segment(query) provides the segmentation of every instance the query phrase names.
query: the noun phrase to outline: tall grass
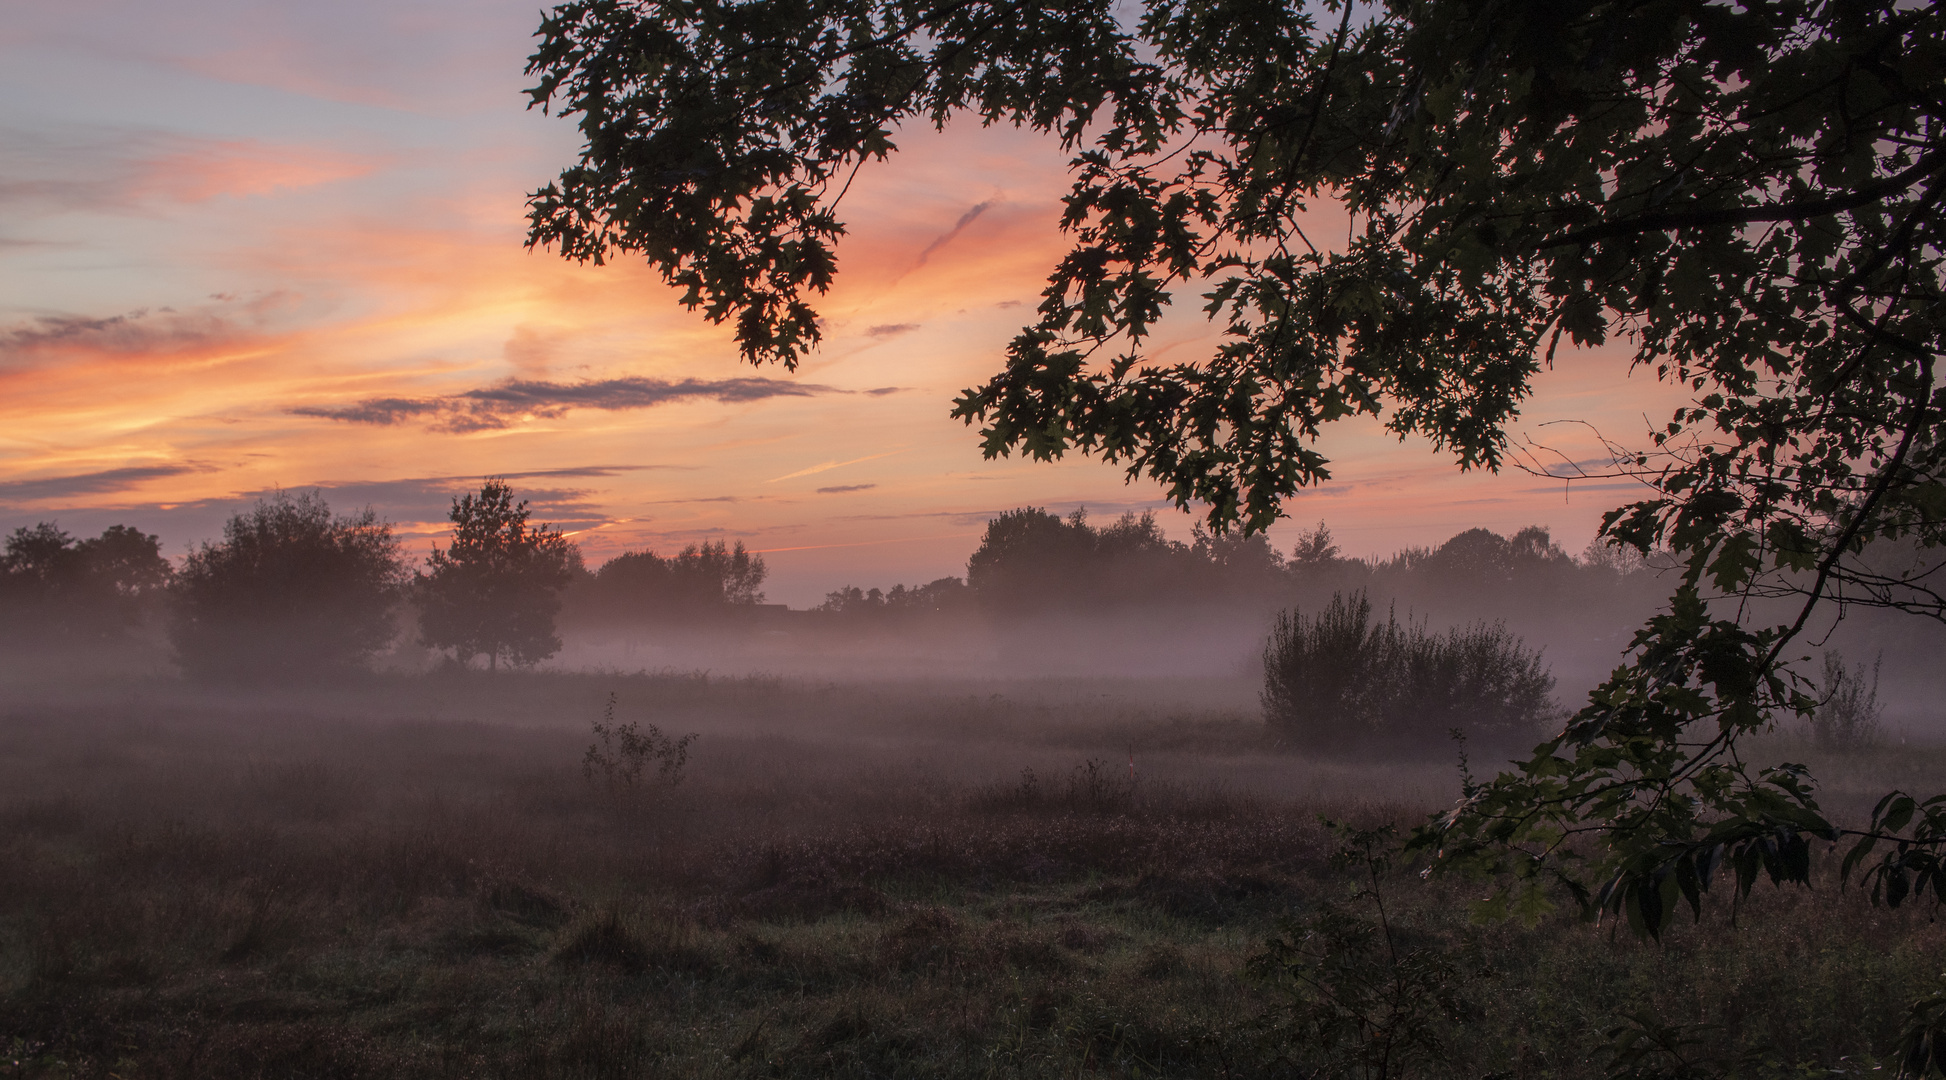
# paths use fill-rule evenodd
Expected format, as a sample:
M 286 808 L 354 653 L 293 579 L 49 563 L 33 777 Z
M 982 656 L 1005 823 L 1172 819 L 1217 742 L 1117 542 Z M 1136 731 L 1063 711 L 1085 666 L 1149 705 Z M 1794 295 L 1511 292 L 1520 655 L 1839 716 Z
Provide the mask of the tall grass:
M 1262 699 L 1267 722 L 1295 743 L 1309 748 L 1334 749 L 1421 743 L 1452 730 L 1498 742 L 1536 734 L 1557 709 L 1550 697 L 1554 683 L 1539 654 L 1500 623 L 1479 622 L 1433 634 L 1424 623 L 1401 622 L 1391 610 L 1382 622 L 1374 620 L 1371 603 L 1363 592 L 1335 593 L 1324 610 L 1311 617 L 1293 609 L 1278 615 L 1263 654 L 1265 684 Z
M 582 775 L 587 731 L 613 681 L 540 675 L 487 681 L 497 699 L 544 693 L 573 699 L 551 726 L 391 717 L 153 709 L 0 715 L 0 1077 L 833 1077 L 1282 1076 L 1315 1073 L 1319 1048 L 1299 1040 L 1289 988 L 1247 974 L 1278 934 L 1325 959 L 1366 931 L 1320 813 L 1368 828 L 1416 823 L 1451 797 L 1424 781 L 1448 766 L 1309 756 L 1251 741 L 1218 718 L 1175 718 L 1103 698 L 1095 688 L 1038 706 L 993 695 L 890 693 L 667 682 L 650 702 L 622 690 L 621 719 L 652 713 L 703 731 L 682 783 L 651 799 L 617 799 Z M 1896 1034 L 1898 1012 L 1946 962 L 1946 931 L 1920 910 L 1885 911 L 1821 878 L 1817 890 L 1759 890 L 1731 917 L 1723 904 L 1651 943 L 1554 913 L 1533 927 L 1469 924 L 1470 887 L 1392 866 L 1379 881 L 1401 954 L 1468 956 L 1467 1013 L 1423 1075 L 1601 1078 L 1590 1048 L 1621 1016 L 1644 1011 L 1702 1032 L 1731 1056 L 1756 1047 L 1803 1075 L 1863 1070 Z M 1938 752 L 1909 749 L 1907 767 L 1939 769 Z M 1371 948 L 1351 975 L 1392 970 Z
M 1863 665 L 1847 666 L 1840 652 L 1831 649 L 1823 654 L 1823 670 L 1820 682 L 1823 699 L 1810 717 L 1813 740 L 1822 748 L 1841 750 L 1863 749 L 1875 745 L 1881 738 L 1883 708 L 1879 700 L 1879 686 L 1882 661 L 1875 661 L 1869 672 Z

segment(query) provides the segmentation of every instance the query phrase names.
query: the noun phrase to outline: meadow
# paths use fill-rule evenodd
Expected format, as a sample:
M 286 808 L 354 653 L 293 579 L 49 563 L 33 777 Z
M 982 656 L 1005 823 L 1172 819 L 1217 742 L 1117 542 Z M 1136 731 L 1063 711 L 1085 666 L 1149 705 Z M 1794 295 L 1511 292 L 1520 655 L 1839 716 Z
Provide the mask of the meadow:
M 1337 858 L 1345 839 L 1319 820 L 1404 831 L 1452 800 L 1460 784 L 1453 747 L 1382 759 L 1308 756 L 1267 736 L 1250 678 L 820 682 L 766 676 L 475 673 L 369 679 L 321 689 L 202 692 L 175 680 L 129 674 L 54 695 L 17 694 L 0 725 L 0 1077 L 418 1077 L 1569 1076 L 1886 1074 L 1902 1011 L 1946 970 L 1946 937 L 1926 908 L 1885 911 L 1826 876 L 1809 890 L 1760 887 L 1738 908 L 1720 894 L 1658 943 L 1560 910 L 1531 925 L 1469 921 L 1481 885 Z M 1833 756 L 1779 737 L 1764 750 L 1809 761 L 1845 813 L 1891 786 L 1928 788 L 1946 753 L 1900 746 Z M 698 736 L 674 785 L 652 767 L 632 786 L 583 767 L 611 693 L 613 720 Z

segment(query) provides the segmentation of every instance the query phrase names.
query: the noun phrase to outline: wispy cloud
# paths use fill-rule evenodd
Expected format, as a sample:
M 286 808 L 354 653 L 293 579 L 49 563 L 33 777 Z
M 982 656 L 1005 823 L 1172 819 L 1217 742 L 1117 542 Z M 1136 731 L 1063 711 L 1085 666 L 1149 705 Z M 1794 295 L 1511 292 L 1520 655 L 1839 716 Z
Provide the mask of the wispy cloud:
M 11 481 L 0 483 L 0 505 L 61 499 L 129 490 L 145 481 L 200 471 L 197 466 L 182 464 L 127 467 L 74 475 Z
M 546 478 L 604 478 L 632 472 L 650 470 L 695 470 L 699 466 L 664 464 L 627 464 L 615 465 L 582 466 L 515 472 L 507 472 L 496 474 L 504 479 Z
M 874 338 L 885 338 L 901 335 L 919 329 L 922 324 L 914 323 L 876 324 L 867 329 L 866 336 Z
M 240 305 L 212 305 L 188 312 L 171 308 L 139 309 L 116 315 L 96 317 L 67 314 L 44 315 L 0 329 L 0 364 L 15 366 L 39 354 L 64 355 L 78 352 L 115 356 L 146 356 L 241 343 L 258 335 L 255 325 L 280 298 L 266 296 Z
M 336 407 L 299 406 L 289 409 L 292 414 L 347 422 L 380 425 L 392 425 L 414 417 L 443 414 L 450 407 L 448 402 L 440 399 L 372 398 L 350 406 Z
M 843 485 L 816 488 L 816 494 L 839 494 L 870 490 L 879 486 L 873 482 L 863 484 Z
M 989 199 L 973 206 L 961 216 L 951 229 L 937 237 L 921 251 L 911 269 L 915 270 L 925 265 L 930 257 L 960 235 L 969 226 L 986 211 L 998 203 L 998 199 Z
M 765 554 L 802 551 L 865 547 L 945 539 L 955 539 L 982 535 L 975 532 L 961 532 L 959 533 L 941 534 L 839 543 L 818 544 L 752 549 L 752 554 Z
M 904 452 L 904 448 L 842 461 L 832 460 L 765 481 L 767 483 L 775 483 L 817 474 L 838 468 L 890 456 Z
M 804 397 L 841 392 L 829 386 L 752 377 L 715 380 L 627 377 L 574 383 L 514 379 L 492 386 L 439 397 L 421 398 L 388 397 L 367 399 L 347 406 L 297 406 L 288 410 L 292 414 L 360 424 L 392 425 L 411 420 L 427 420 L 436 431 L 459 432 L 500 429 L 525 419 L 554 418 L 579 408 L 615 411 L 642 409 L 683 400 L 704 399 L 727 403 L 748 402 L 780 397 Z
M 251 197 L 369 175 L 387 164 L 382 158 L 319 145 L 285 144 L 250 138 L 224 140 L 140 129 L 102 128 L 56 135 L 0 128 L 0 159 L 6 163 L 0 174 L 0 202 L 56 211 L 126 212 L 160 204 L 195 204 L 221 197 Z
M 477 489 L 483 480 L 479 477 L 426 477 L 362 482 L 320 483 L 299 489 L 320 491 L 334 507 L 343 511 L 370 506 L 388 520 L 419 531 L 444 529 L 453 498 Z M 582 527 L 601 523 L 610 519 L 590 490 L 578 487 L 539 487 L 515 484 L 515 498 L 528 502 L 536 517 L 557 525 L 573 524 Z M 269 492 L 250 492 L 247 498 L 261 497 Z M 507 479 L 518 479 L 517 474 L 508 474 Z

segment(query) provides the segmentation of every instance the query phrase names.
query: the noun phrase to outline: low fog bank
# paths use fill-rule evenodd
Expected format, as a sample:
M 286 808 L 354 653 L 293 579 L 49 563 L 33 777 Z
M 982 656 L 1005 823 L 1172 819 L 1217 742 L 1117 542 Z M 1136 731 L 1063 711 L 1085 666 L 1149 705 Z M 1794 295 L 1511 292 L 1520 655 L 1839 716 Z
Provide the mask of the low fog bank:
M 0 716 L 0 754 L 14 799 L 49 785 L 132 805 L 148 796 L 130 778 L 166 785 L 158 801 L 196 801 L 195 788 L 265 797 L 266 787 L 329 783 L 360 817 L 383 792 L 462 792 L 505 785 L 522 774 L 569 792 L 584 787 L 583 758 L 596 739 L 595 724 L 652 726 L 668 738 L 697 734 L 688 751 L 686 788 L 733 782 L 755 799 L 828 800 L 866 813 L 878 793 L 965 792 L 984 785 L 1017 786 L 1029 774 L 1058 788 L 1079 776 L 1087 783 L 1214 790 L 1278 799 L 1319 798 L 1432 807 L 1451 800 L 1459 784 L 1451 747 L 1401 761 L 1315 759 L 1279 745 L 1258 720 L 1254 679 L 948 679 L 839 684 L 766 676 L 527 673 L 374 677 L 307 688 L 201 688 L 178 680 L 127 679 L 72 686 L 65 695 L 13 700 Z
M 1507 655 L 1532 656 L 1553 682 L 1550 718 L 1576 708 L 1623 658 L 1634 633 L 1665 604 L 1676 576 L 1656 559 L 1598 546 L 1571 555 L 1538 526 L 1507 535 L 1471 528 L 1438 545 L 1365 560 L 1344 556 L 1322 522 L 1286 553 L 1259 536 L 1167 538 L 1152 515 L 1126 515 L 1107 524 L 1026 507 L 995 516 L 961 576 L 920 583 L 844 583 L 810 611 L 765 603 L 762 555 L 722 541 L 668 554 L 632 551 L 591 569 L 561 533 L 527 524 L 525 508 L 502 481 L 455 503 L 456 537 L 421 569 L 411 564 L 387 525 L 368 512 L 340 517 L 316 497 L 279 495 L 233 517 L 222 540 L 203 545 L 179 567 L 161 558 L 156 539 L 124 525 L 78 540 L 48 522 L 10 536 L 0 577 L 0 706 L 121 698 L 255 701 L 309 712 L 342 700 L 348 715 L 419 715 L 456 694 L 498 715 L 493 695 L 456 687 L 527 685 L 495 676 L 684 673 L 791 680 L 794 685 L 1001 685 L 1104 681 L 1139 699 L 1162 681 L 1228 687 L 1222 698 L 1253 717 L 1273 627 L 1311 625 L 1334 604 L 1369 605 L 1373 622 L 1428 641 L 1450 634 L 1501 635 Z M 1876 717 L 1885 736 L 1945 738 L 1946 626 L 1882 610 L 1833 608 L 1801 639 L 1800 674 L 1817 681 L 1837 669 L 1876 691 Z M 1748 607 L 1745 622 L 1788 622 L 1795 610 L 1785 598 Z
M 817 611 L 768 613 L 748 626 L 693 628 L 646 625 L 568 630 L 562 652 L 547 665 L 563 671 L 692 669 L 741 674 L 765 673 L 846 681 L 966 679 L 997 680 L 1059 678 L 1230 678 L 1255 674 L 1270 621 L 1269 613 L 1252 609 L 1153 607 L 1102 613 L 1054 612 L 1029 620 L 996 620 L 966 614 L 882 627 L 846 625 Z
M 771 829 L 870 819 L 889 801 L 972 798 L 982 791 L 1206 792 L 1275 800 L 1409 808 L 1415 816 L 1449 804 L 1460 790 L 1459 747 L 1440 737 L 1410 749 L 1316 755 L 1282 740 L 1259 719 L 1256 678 L 911 679 L 889 682 L 831 683 L 767 676 L 524 673 L 376 677 L 308 688 L 199 688 L 178 679 L 104 680 L 41 699 L 15 694 L 0 713 L 0 785 L 10 805 L 53 797 L 96 801 L 138 818 L 147 806 L 221 817 L 245 802 L 291 802 L 293 813 L 332 821 L 383 820 L 398 799 L 418 804 L 551 792 L 576 800 L 601 779 L 583 767 L 604 726 L 688 737 L 684 797 L 714 802 L 735 790 L 735 815 L 764 817 Z M 1934 762 L 1889 743 L 1867 750 L 1829 751 L 1794 732 L 1780 732 L 1752 750 L 1814 764 L 1823 801 L 1836 812 L 1863 815 L 1888 783 L 1924 786 Z M 1477 775 L 1524 755 L 1527 746 L 1487 742 L 1465 747 Z

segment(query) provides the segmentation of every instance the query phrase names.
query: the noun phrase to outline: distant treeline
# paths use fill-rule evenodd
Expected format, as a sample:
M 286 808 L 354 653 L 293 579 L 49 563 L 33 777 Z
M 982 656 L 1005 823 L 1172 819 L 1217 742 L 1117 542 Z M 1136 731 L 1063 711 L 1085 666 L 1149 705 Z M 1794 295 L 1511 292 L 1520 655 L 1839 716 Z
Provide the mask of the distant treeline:
M 1632 552 L 1594 545 L 1575 558 L 1554 543 L 1545 527 L 1528 527 L 1508 537 L 1476 527 L 1433 547 L 1407 549 L 1383 560 L 1346 557 L 1323 522 L 1302 534 L 1288 555 L 1276 550 L 1265 536 L 1210 536 L 1198 526 L 1187 543 L 1166 538 L 1152 513 L 1128 514 L 1097 528 L 1080 509 L 1064 517 L 1039 509 L 1022 507 L 991 519 L 963 579 L 949 576 L 924 585 L 864 589 L 851 585 L 829 593 L 820 611 L 851 620 L 900 620 L 928 614 L 976 611 L 1003 618 L 1114 611 L 1140 607 L 1244 607 L 1268 610 L 1358 590 L 1375 597 L 1404 597 L 1427 606 L 1453 606 L 1488 615 L 1505 608 L 1604 600 L 1619 591 L 1640 591 L 1654 571 L 1651 562 Z
M 562 645 L 556 626 L 734 627 L 764 609 L 765 560 L 738 541 L 693 544 L 672 554 L 628 551 L 591 570 L 559 530 L 528 524 L 528 510 L 496 479 L 453 503 L 451 542 L 422 562 L 408 558 L 391 526 L 371 513 L 336 515 L 320 496 L 279 493 L 230 518 L 221 539 L 203 542 L 176 567 L 162 557 L 157 537 L 119 524 L 92 538 L 73 538 L 51 522 L 13 531 L 0 562 L 0 630 L 12 643 L 69 644 L 110 640 L 145 627 L 162 629 L 185 670 L 210 677 L 273 677 L 367 666 L 380 654 L 407 644 L 445 653 L 450 664 L 525 665 L 554 655 Z M 809 618 L 861 629 L 921 620 L 1042 618 L 1061 613 L 1083 616 L 1158 607 L 1272 610 L 1356 590 L 1437 607 L 1449 602 L 1485 616 L 1508 604 L 1601 602 L 1652 569 L 1641 559 L 1598 546 L 1571 558 L 1538 526 L 1508 536 L 1470 529 L 1433 548 L 1410 549 L 1383 560 L 1344 557 L 1324 524 L 1304 533 L 1287 555 L 1263 537 L 1210 536 L 1197 528 L 1187 543 L 1165 537 L 1153 514 L 1128 514 L 1099 527 L 1081 510 L 1062 516 L 1029 506 L 994 516 L 962 577 L 943 577 L 924 584 L 835 589 Z
M 161 555 L 158 537 L 118 524 L 94 538 L 74 538 L 51 521 L 17 529 L 7 538 L 0 562 L 0 635 L 10 647 L 97 645 L 149 632 L 164 634 L 180 667 L 194 676 L 228 680 L 272 680 L 367 668 L 383 653 L 412 645 L 444 653 L 451 665 L 528 666 L 560 650 L 559 622 L 693 624 L 761 606 L 767 567 L 739 541 L 694 544 L 666 557 L 650 551 L 628 552 L 590 572 L 576 547 L 552 526 L 529 524 L 529 511 L 504 481 L 490 480 L 478 491 L 453 500 L 451 542 L 433 546 L 424 562 L 408 557 L 391 525 L 369 511 L 336 515 L 320 495 L 278 493 L 229 518 L 220 539 L 201 542 L 175 567 Z
M 761 587 L 769 572 L 760 554 L 752 554 L 739 539 L 732 544 L 718 541 L 690 545 L 667 557 L 649 551 L 630 551 L 608 561 L 593 572 L 582 570 L 568 590 L 566 616 L 572 620 L 611 623 L 654 621 L 688 621 L 763 604 L 765 597 Z
M 7 539 L 0 567 L 0 629 L 14 645 L 25 639 L 59 642 L 93 641 L 121 636 L 153 615 L 164 598 L 175 571 L 160 553 L 159 538 L 126 526 L 114 525 L 95 538 L 78 539 L 45 521 L 33 527 L 16 529 Z

